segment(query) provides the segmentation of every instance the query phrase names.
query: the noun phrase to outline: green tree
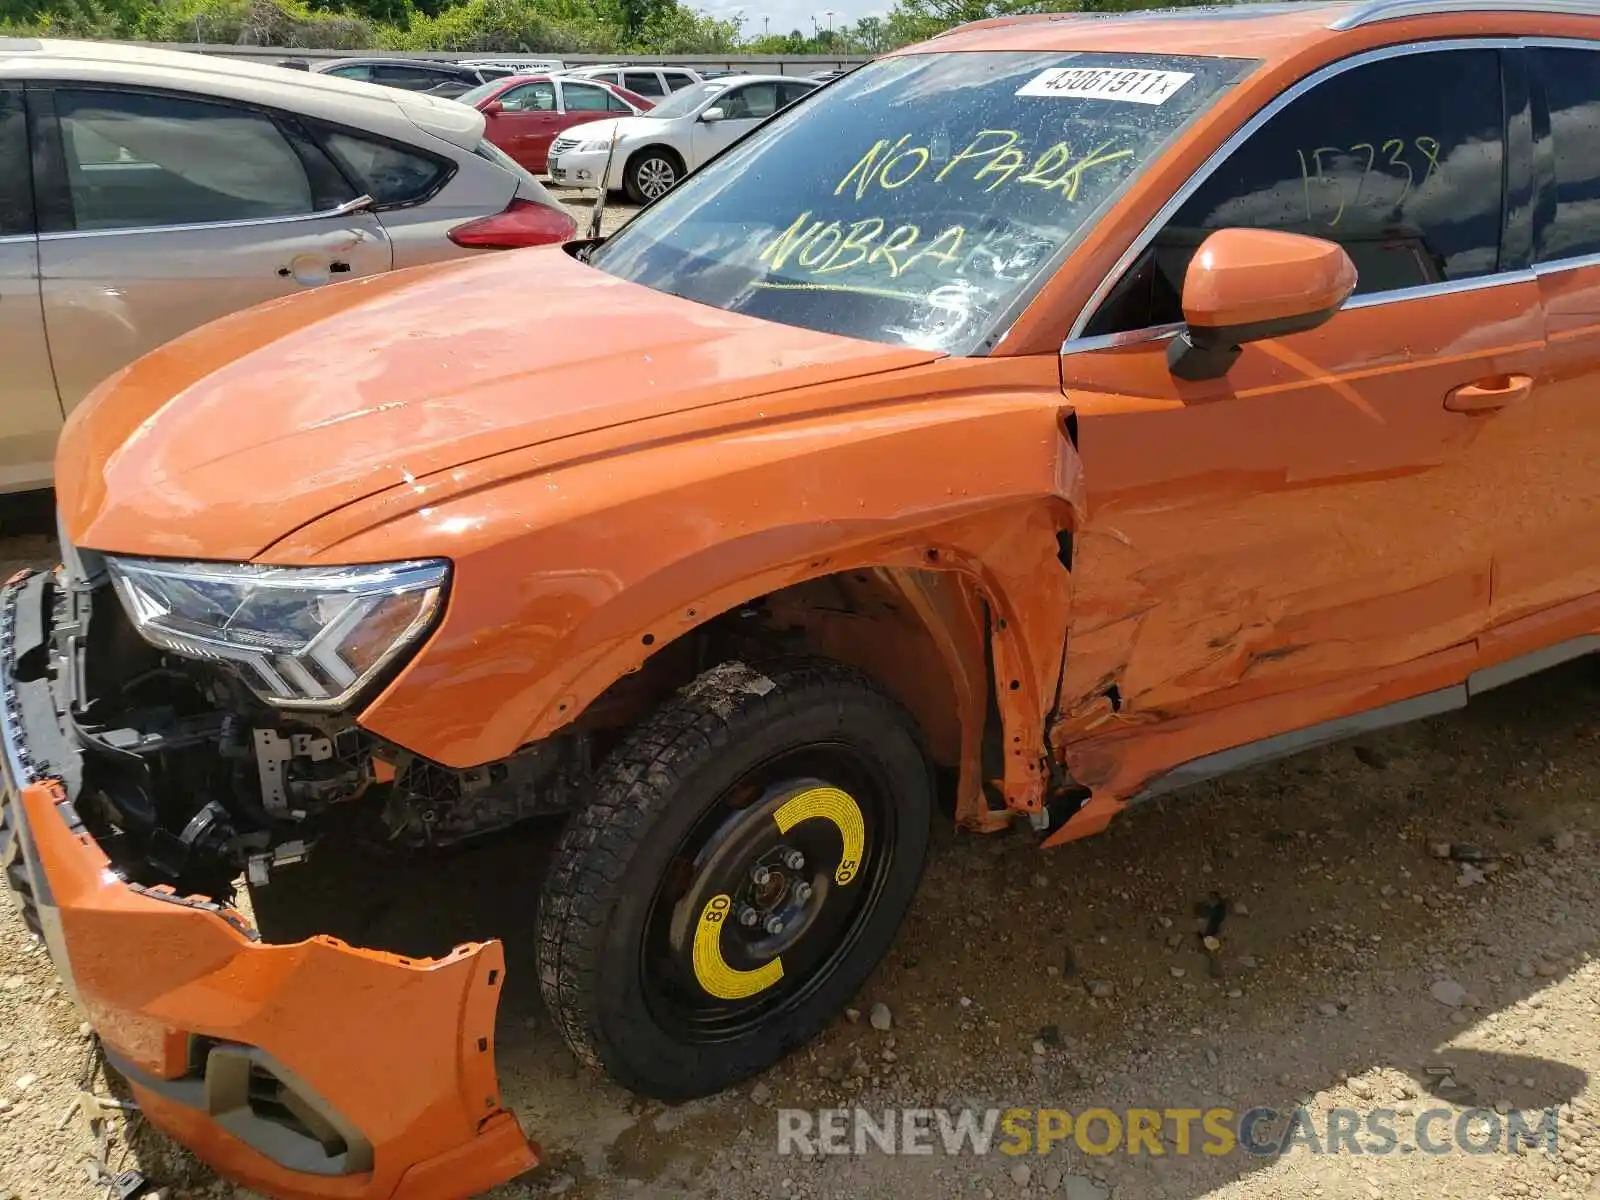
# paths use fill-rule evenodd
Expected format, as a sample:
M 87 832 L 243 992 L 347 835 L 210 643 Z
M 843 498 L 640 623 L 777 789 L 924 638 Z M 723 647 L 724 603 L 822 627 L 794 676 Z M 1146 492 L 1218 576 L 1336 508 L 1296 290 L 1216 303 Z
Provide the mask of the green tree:
M 847 39 L 854 44 L 852 48 L 869 55 L 876 55 L 890 48 L 888 37 L 888 26 L 882 18 L 874 16 L 859 19 L 847 35 Z

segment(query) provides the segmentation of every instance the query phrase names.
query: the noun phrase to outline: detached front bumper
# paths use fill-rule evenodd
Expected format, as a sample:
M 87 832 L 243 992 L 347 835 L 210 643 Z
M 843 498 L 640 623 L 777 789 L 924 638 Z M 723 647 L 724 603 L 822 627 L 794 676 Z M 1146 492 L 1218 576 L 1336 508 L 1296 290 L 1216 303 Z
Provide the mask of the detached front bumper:
M 442 1200 L 470 1196 L 537 1165 L 537 1153 L 501 1102 L 494 1069 L 493 1034 L 505 960 L 499 942 L 463 945 L 441 960 L 413 960 L 318 937 L 293 945 L 265 945 L 240 913 L 208 899 L 130 884 L 119 876 L 79 820 L 59 759 L 74 752 L 46 671 L 50 621 L 43 575 L 23 574 L 6 583 L 0 601 L 0 773 L 13 854 L 23 857 L 49 953 L 149 1119 L 228 1177 L 274 1197 Z

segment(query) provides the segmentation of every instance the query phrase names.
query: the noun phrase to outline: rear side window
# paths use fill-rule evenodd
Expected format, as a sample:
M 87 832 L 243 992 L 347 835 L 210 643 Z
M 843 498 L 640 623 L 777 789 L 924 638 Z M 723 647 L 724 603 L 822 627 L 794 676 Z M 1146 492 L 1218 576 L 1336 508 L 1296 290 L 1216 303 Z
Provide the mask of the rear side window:
M 340 130 L 324 128 L 320 132 L 328 151 L 352 179 L 380 206 L 398 206 L 425 201 L 441 187 L 451 172 L 451 164 L 419 151 Z
M 330 68 L 326 73 L 343 78 L 362 81 L 372 81 L 372 70 L 367 64 L 356 64 L 340 67 Z
M 662 73 L 669 91 L 676 91 L 689 86 L 698 81 L 693 76 L 685 72 L 677 71 L 666 71 Z
M 778 85 L 780 107 L 785 107 L 813 91 L 814 86 L 800 83 L 783 83 Z
M 1545 48 L 1533 51 L 1538 71 L 1543 79 L 1549 107 L 1551 140 L 1554 148 L 1555 193 L 1553 206 L 1546 205 L 1539 222 L 1538 261 L 1549 261 L 1600 253 L 1600 53 L 1586 50 Z
M 731 120 L 750 119 L 763 119 L 772 115 L 778 109 L 777 84 L 768 82 L 748 85 L 728 90 L 719 100 L 717 105 L 722 108 L 726 118 Z
M 106 230 L 208 223 L 308 214 L 315 210 L 313 190 L 302 161 L 276 124 L 264 115 L 224 104 L 154 94 L 58 89 L 54 93 L 76 230 Z
M 563 94 L 566 111 L 570 112 L 589 111 L 611 111 L 612 94 L 604 88 L 596 86 L 568 82 L 563 84 Z
M 0 90 L 0 236 L 26 235 L 34 232 L 33 200 L 31 193 L 31 171 L 24 111 L 20 92 Z
M 661 82 L 660 78 L 655 72 L 633 71 L 623 73 L 622 86 L 628 90 L 647 97 L 655 97 L 665 95 L 666 91 Z
M 1498 52 L 1489 48 L 1411 53 L 1373 61 L 1335 75 L 1277 112 L 1221 165 L 1181 207 L 1085 330 L 1089 336 L 1181 321 L 1181 284 L 1192 254 L 1211 231 L 1234 226 L 1280 229 L 1338 241 L 1359 271 L 1358 295 L 1482 276 L 1497 270 L 1503 207 L 1503 117 Z
M 456 80 L 457 76 L 451 73 L 411 65 L 391 64 L 375 64 L 370 68 L 372 82 L 403 89 L 412 90 L 424 90 L 444 82 Z

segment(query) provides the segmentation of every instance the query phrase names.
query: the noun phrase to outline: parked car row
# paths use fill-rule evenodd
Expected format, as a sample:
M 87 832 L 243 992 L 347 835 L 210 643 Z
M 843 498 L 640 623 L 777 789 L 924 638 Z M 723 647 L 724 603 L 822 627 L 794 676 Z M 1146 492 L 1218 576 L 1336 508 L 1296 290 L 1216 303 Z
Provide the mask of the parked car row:
M 558 135 L 574 126 L 622 115 L 638 115 L 652 109 L 652 100 L 612 85 L 573 75 L 521 75 L 484 84 L 458 98 L 461 103 L 471 104 L 485 115 L 486 137 L 528 171 L 541 173 L 547 170 L 549 148 Z
M 580 132 L 568 132 L 555 139 L 549 151 L 550 180 L 559 184 L 624 191 L 632 202 L 643 205 L 661 197 L 708 159 L 782 109 L 821 86 L 818 82 L 796 77 L 765 75 L 738 75 L 702 82 L 679 92 L 648 111 L 584 125 Z
M 0 361 L 0 491 L 48 485 L 55 439 L 65 415 L 101 380 L 170 338 L 224 314 L 305 289 L 478 251 L 564 241 L 576 230 L 574 219 L 531 174 L 485 138 L 485 116 L 458 103 L 318 73 L 108 44 L 8 39 L 0 42 Z

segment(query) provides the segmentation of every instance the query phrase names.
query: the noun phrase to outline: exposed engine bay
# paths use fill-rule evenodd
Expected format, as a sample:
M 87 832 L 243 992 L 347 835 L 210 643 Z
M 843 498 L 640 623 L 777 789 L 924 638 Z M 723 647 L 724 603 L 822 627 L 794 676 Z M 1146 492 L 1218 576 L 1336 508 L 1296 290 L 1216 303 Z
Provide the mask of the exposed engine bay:
M 536 744 L 501 762 L 469 769 L 452 769 L 412 754 L 361 730 L 347 714 L 285 712 L 264 703 L 223 663 L 197 661 L 170 654 L 140 638 L 96 556 L 81 552 L 51 577 L 43 598 L 50 619 L 49 662 L 20 662 L 19 673 L 49 673 L 64 744 L 50 752 L 53 770 L 72 777 L 79 818 L 128 881 L 228 899 L 241 873 L 254 888 L 267 885 L 277 871 L 305 860 L 318 841 L 336 832 L 403 848 L 443 847 L 571 807 L 589 775 L 590 747 L 581 732 Z

